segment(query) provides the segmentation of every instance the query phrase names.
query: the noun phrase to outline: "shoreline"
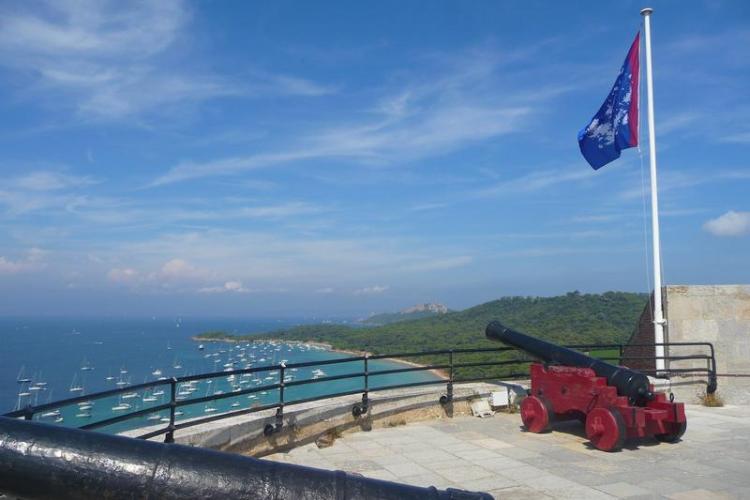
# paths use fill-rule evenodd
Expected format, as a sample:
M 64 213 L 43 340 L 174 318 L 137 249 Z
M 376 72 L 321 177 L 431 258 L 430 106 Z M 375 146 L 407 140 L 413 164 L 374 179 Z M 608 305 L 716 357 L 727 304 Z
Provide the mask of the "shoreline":
M 373 356 L 373 353 L 366 351 L 336 348 L 332 345 L 328 343 L 313 341 L 287 340 L 275 339 L 265 339 L 262 341 L 269 341 L 282 342 L 292 345 L 302 345 L 321 348 L 333 352 L 355 356 Z M 190 337 L 193 341 L 198 342 L 241 343 L 247 343 L 260 342 L 260 340 L 242 339 L 237 337 L 215 338 L 202 338 L 198 335 Z M 381 359 L 390 361 L 395 363 L 412 367 L 423 367 L 426 365 L 403 359 L 386 357 Z M 426 371 L 443 380 L 448 380 L 449 376 L 444 369 L 430 369 Z

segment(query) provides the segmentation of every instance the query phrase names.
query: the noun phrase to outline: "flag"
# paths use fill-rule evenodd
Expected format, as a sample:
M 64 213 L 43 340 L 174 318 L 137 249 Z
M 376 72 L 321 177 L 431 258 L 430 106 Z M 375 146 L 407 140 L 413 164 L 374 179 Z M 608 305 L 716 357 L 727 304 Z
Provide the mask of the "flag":
M 578 135 L 578 140 L 581 152 L 591 167 L 597 170 L 608 163 L 620 157 L 620 150 L 638 146 L 638 119 L 639 49 L 640 31 L 633 42 L 623 65 L 611 91 L 604 103 L 588 125 L 581 130 Z

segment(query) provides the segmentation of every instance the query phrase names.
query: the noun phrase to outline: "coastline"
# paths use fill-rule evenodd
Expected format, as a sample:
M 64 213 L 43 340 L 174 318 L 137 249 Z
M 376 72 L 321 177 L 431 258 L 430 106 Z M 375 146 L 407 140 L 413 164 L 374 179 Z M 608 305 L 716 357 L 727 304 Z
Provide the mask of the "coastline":
M 355 356 L 373 356 L 373 353 L 366 351 L 336 348 L 328 343 L 312 341 L 288 340 L 272 339 L 263 339 L 264 342 L 270 341 L 281 342 L 292 345 L 303 345 L 321 348 L 333 352 Z M 195 342 L 245 343 L 260 342 L 260 340 L 253 340 L 246 338 L 244 339 L 236 337 L 212 338 L 203 338 L 198 335 L 190 337 Z M 382 359 L 410 367 L 423 367 L 426 365 L 402 359 L 386 357 Z M 431 369 L 426 371 L 428 371 L 438 378 L 445 380 L 449 380 L 449 375 L 442 369 Z

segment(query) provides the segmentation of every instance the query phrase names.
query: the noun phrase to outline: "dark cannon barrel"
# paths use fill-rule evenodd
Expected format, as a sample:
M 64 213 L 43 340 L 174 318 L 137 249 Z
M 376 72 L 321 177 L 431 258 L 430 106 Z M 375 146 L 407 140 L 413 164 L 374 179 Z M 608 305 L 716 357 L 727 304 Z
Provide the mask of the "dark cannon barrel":
M 649 380 L 647 376 L 639 372 L 623 367 L 614 365 L 585 355 L 579 352 L 518 332 L 506 327 L 496 320 L 486 326 L 486 337 L 491 340 L 499 341 L 522 350 L 534 357 L 546 363 L 588 368 L 592 369 L 598 376 L 606 378 L 608 385 L 615 387 L 619 396 L 627 396 L 633 403 L 642 404 L 652 398 Z
M 96 498 L 119 499 L 179 499 L 190 498 L 213 499 L 291 499 L 321 500 L 326 499 L 492 499 L 492 495 L 452 489 L 440 490 L 433 487 L 426 488 L 367 478 L 339 471 L 330 471 L 270 461 L 194 447 L 153 442 L 15 419 L 0 416 L 0 493 L 31 499 L 87 499 Z

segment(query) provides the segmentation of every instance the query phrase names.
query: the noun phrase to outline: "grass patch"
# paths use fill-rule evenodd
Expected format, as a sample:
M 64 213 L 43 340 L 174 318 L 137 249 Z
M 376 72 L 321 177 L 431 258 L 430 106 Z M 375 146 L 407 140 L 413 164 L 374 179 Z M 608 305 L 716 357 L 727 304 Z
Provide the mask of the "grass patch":
M 724 407 L 724 401 L 718 392 L 710 393 L 703 392 L 699 396 L 700 404 L 707 407 Z

